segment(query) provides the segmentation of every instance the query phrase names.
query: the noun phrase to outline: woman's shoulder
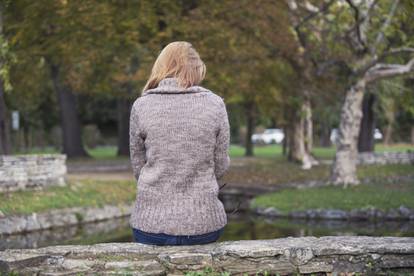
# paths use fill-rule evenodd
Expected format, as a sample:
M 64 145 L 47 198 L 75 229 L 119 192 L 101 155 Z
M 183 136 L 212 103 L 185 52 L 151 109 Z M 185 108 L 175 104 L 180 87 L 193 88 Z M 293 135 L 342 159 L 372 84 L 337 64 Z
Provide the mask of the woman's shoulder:
M 225 110 L 225 103 L 224 98 L 213 91 L 204 87 L 200 86 L 197 87 L 204 92 L 206 93 L 202 93 L 207 99 L 208 105 L 218 112 L 221 112 L 224 108 Z
M 203 86 L 197 85 L 196 86 L 192 86 L 192 88 L 205 93 L 201 93 L 210 99 L 210 101 L 219 105 L 224 104 L 224 98 L 212 90 Z
M 211 100 L 216 102 L 219 103 L 224 102 L 224 98 L 219 95 L 210 89 L 207 88 L 202 86 L 193 86 L 192 88 L 198 89 L 200 92 L 204 92 L 205 94 L 206 95 L 211 98 Z
M 224 104 L 224 98 L 219 95 L 212 90 L 205 87 L 204 86 L 196 85 L 197 86 L 192 86 L 184 90 L 178 92 L 184 94 L 187 92 L 191 93 L 193 95 L 206 97 L 210 103 L 220 105 Z M 146 105 L 151 102 L 152 102 L 153 97 L 148 97 L 148 95 L 155 94 L 159 94 L 157 93 L 142 93 L 142 94 L 138 96 L 135 100 L 133 104 L 133 107 L 142 105 Z M 169 91 L 167 92 L 163 91 L 168 94 L 168 92 L 175 92 L 173 91 Z

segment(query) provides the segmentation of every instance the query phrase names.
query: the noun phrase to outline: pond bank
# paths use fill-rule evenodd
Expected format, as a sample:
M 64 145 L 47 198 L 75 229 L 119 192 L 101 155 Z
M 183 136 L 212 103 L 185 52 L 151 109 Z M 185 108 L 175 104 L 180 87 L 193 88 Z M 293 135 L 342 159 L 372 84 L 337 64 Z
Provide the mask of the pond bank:
M 323 220 L 286 219 L 280 218 L 268 218 L 245 213 L 237 213 L 235 214 L 228 214 L 228 223 L 223 234 L 219 238 L 218 242 L 241 240 L 251 240 L 272 239 L 290 237 L 296 237 L 313 236 L 317 237 L 328 236 L 381 236 L 414 237 L 414 221 L 380 221 L 376 222 L 368 221 Z M 132 242 L 133 238 L 131 229 L 129 225 L 129 216 L 97 222 L 87 223 L 19 234 L 0 236 L 0 251 L 8 249 L 38 248 L 47 246 L 58 245 L 90 245 L 98 243 L 119 242 Z
M 246 273 L 253 274 L 257 272 L 278 273 L 282 275 L 291 274 L 326 273 L 359 273 L 377 275 L 383 273 L 403 272 L 408 273 L 414 272 L 414 263 L 412 258 L 414 254 L 414 238 L 378 237 L 351 237 L 347 236 L 329 237 L 318 238 L 312 237 L 290 238 L 263 240 L 232 241 L 202 245 L 186 246 L 156 246 L 133 243 L 120 243 L 98 244 L 91 246 L 56 246 L 37 249 L 15 250 L 7 250 L 0 253 L 0 272 L 8 273 L 12 272 L 29 274 L 66 275 L 70 273 L 79 275 L 95 273 L 103 274 L 140 272 L 149 275 L 181 274 L 190 271 L 197 271 L 208 268 L 217 271 L 225 271 L 233 274 Z
M 29 215 L 12 216 L 14 215 L 0 217 L 0 234 L 13 234 L 30 232 L 60 227 L 76 225 L 84 223 L 101 221 L 125 216 L 129 215 L 132 205 L 128 204 L 121 204 L 117 205 L 108 205 L 101 207 L 81 207 L 67 208 L 38 213 L 33 213 Z
M 348 211 L 340 209 L 308 208 L 303 211 L 280 212 L 277 207 L 261 205 L 257 206 L 251 206 L 252 199 L 260 195 L 277 192 L 276 196 L 290 188 L 295 195 L 306 192 L 306 197 L 309 198 L 309 191 L 304 191 L 305 186 L 313 190 L 323 186 L 323 183 L 316 181 L 310 181 L 307 186 L 303 183 L 292 183 L 270 187 L 252 187 L 229 185 L 220 190 L 219 197 L 228 213 L 252 211 L 256 214 L 271 217 L 283 217 L 317 219 L 348 219 L 369 220 L 373 219 L 380 220 L 414 220 L 414 209 L 402 206 L 387 211 L 383 211 L 373 208 L 365 208 L 352 210 Z M 5 235 L 30 232 L 47 229 L 81 224 L 91 222 L 101 221 L 130 215 L 131 203 L 121 202 L 133 197 L 134 183 L 125 182 L 116 189 L 116 185 L 111 182 L 94 183 L 87 182 L 82 186 L 78 186 L 81 184 L 74 184 L 67 187 L 73 194 L 73 197 L 84 192 L 82 187 L 88 187 L 88 191 L 91 195 L 91 187 L 96 186 L 97 194 L 108 185 L 114 195 L 119 190 L 126 195 L 118 197 L 119 203 L 99 204 L 102 207 L 94 206 L 87 206 L 67 208 L 63 208 L 34 212 L 19 215 L 7 214 L 2 216 L 0 213 L 0 235 Z M 282 200 L 276 200 L 277 205 L 281 204 Z M 95 199 L 100 199 L 96 196 L 90 200 Z M 404 181 L 411 181 L 410 177 Z
M 255 214 L 268 217 L 275 217 L 299 219 L 317 219 L 340 220 L 369 220 L 373 221 L 396 220 L 414 220 L 414 210 L 401 205 L 398 209 L 391 209 L 384 211 L 379 209 L 373 208 L 351 209 L 353 210 L 348 211 L 336 209 L 312 209 L 300 211 L 293 211 L 286 213 L 284 213 L 273 207 L 257 207 L 252 210 Z

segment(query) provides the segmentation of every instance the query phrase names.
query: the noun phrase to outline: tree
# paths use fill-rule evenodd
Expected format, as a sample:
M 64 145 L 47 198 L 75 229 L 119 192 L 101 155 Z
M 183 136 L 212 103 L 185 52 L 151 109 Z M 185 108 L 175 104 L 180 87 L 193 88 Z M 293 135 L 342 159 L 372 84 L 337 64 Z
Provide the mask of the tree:
M 9 27 L 8 34 L 13 42 L 12 46 L 15 51 L 17 56 L 23 59 L 31 60 L 25 57 L 37 57 L 37 61 L 31 66 L 36 67 L 41 59 L 44 61 L 44 70 L 48 71 L 57 99 L 59 105 L 61 124 L 63 132 L 63 152 L 70 157 L 88 156 L 81 142 L 81 127 L 77 112 L 76 96 L 73 91 L 72 87 L 66 78 L 70 69 L 71 62 L 75 52 L 74 48 L 80 46 L 79 39 L 80 26 L 76 24 L 77 14 L 75 9 L 80 7 L 74 7 L 69 3 L 62 1 L 56 1 L 52 2 L 44 1 L 38 1 L 28 4 L 21 1 L 13 1 L 8 10 L 10 16 L 8 17 Z
M 362 104 L 362 114 L 361 125 L 358 137 L 358 152 L 373 152 L 375 144 L 374 138 L 374 134 L 376 122 L 375 118 L 374 105 L 376 101 L 376 95 L 374 92 L 367 90 L 369 91 L 365 93 Z
M 410 41 L 400 41 L 394 42 L 391 38 L 398 30 L 399 24 L 406 24 L 410 16 L 404 13 L 407 12 L 400 8 L 400 14 L 397 14 L 399 1 L 389 1 L 384 5 L 380 5 L 378 1 L 362 1 L 358 3 L 348 0 L 347 4 L 353 13 L 351 28 L 346 32 L 348 45 L 352 52 L 352 56 L 346 62 L 351 71 L 349 78 L 349 84 L 341 113 L 341 119 L 339 129 L 339 141 L 331 174 L 330 182 L 336 185 L 355 185 L 359 183 L 356 175 L 357 143 L 362 114 L 361 107 L 364 94 L 367 86 L 381 79 L 404 75 L 412 71 L 414 67 L 414 59 L 409 60 L 406 64 L 398 64 L 390 63 L 391 57 L 409 52 L 414 52 L 414 48 L 408 48 Z M 380 18 L 385 18 L 381 24 L 374 24 L 375 20 L 381 22 Z M 400 44 L 397 48 L 392 44 Z M 412 6 L 407 7 L 412 10 Z
M 412 33 L 411 17 L 414 4 L 404 1 L 404 8 L 398 9 L 399 1 L 355 1 L 351 0 L 343 1 L 300 1 L 288 0 L 289 10 L 303 10 L 298 16 L 300 20 L 295 25 L 297 30 L 299 25 L 302 31 L 297 33 L 300 41 L 304 34 L 311 35 L 310 51 L 308 51 L 308 55 L 316 68 L 316 72 L 325 72 L 334 67 L 342 68 L 345 79 L 345 98 L 341 111 L 338 146 L 331 172 L 330 182 L 335 185 L 357 184 L 359 182 L 356 176 L 357 143 L 362 114 L 362 105 L 363 96 L 367 86 L 381 79 L 407 74 L 412 70 L 414 63 L 414 58 L 403 64 L 393 62 L 403 61 L 395 58 L 397 56 L 403 57 L 414 50 L 410 46 L 411 41 L 403 33 Z
M 197 7 L 193 9 L 177 28 L 179 36 L 192 41 L 207 64 L 208 72 L 206 81 L 210 87 L 225 97 L 228 104 L 240 106 L 243 111 L 246 128 L 245 139 L 245 156 L 253 156 L 253 145 L 250 140 L 260 116 L 265 116 L 280 119 L 279 115 L 283 112 L 282 103 L 281 83 L 277 73 L 284 73 L 280 64 L 285 62 L 280 57 L 279 51 L 292 51 L 291 42 L 292 36 L 286 23 L 286 10 L 280 9 L 281 5 L 266 1 L 226 1 L 222 2 L 205 0 L 198 3 Z M 270 47 L 271 44 L 280 46 L 280 50 L 275 47 Z M 270 42 L 265 40 L 271 36 L 273 40 Z M 277 24 L 279 28 L 273 28 Z
M 10 65 L 14 60 L 14 56 L 10 52 L 8 40 L 4 34 L 4 16 L 6 5 L 9 3 L 5 1 L 1 1 L 0 4 L 0 154 L 11 154 L 11 147 L 9 129 L 7 114 L 8 112 L 5 99 L 5 93 L 11 90 L 11 86 L 9 78 Z
M 11 25 L 9 33 L 20 56 L 33 70 L 38 70 L 37 65 L 43 64 L 41 70 L 48 71 L 52 86 L 59 104 L 60 115 L 63 132 L 63 152 L 70 157 L 87 156 L 81 140 L 81 121 L 79 117 L 77 103 L 79 95 L 87 95 L 106 94 L 111 95 L 117 100 L 118 138 L 118 155 L 129 155 L 128 131 L 129 127 L 129 114 L 132 101 L 139 95 L 139 86 L 143 87 L 144 77 L 141 71 L 146 68 L 151 52 L 148 48 L 158 48 L 155 42 L 159 32 L 159 22 L 166 19 L 156 14 L 176 7 L 175 3 L 170 4 L 166 1 L 123 1 L 107 2 L 85 1 L 56 1 L 52 3 L 45 1 L 37 1 L 33 3 L 27 4 L 22 1 L 14 1 L 10 9 L 10 19 Z M 167 17 L 175 17 L 173 12 Z M 40 60 L 46 61 L 41 64 Z

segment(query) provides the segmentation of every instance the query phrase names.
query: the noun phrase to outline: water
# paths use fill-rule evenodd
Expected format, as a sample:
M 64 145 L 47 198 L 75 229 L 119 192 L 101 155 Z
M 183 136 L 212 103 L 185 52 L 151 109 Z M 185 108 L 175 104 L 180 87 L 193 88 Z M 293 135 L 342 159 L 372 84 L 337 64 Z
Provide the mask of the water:
M 306 236 L 350 235 L 385 236 L 414 236 L 414 222 L 406 221 L 366 222 L 353 222 L 329 220 L 313 220 L 267 219 L 243 213 L 232 215 L 228 215 L 228 223 L 223 234 L 218 241 L 241 240 L 272 239 L 293 236 L 293 237 Z M 9 248 L 34 248 L 52 245 L 83 244 L 90 244 L 110 242 L 132 242 L 132 233 L 128 223 L 128 217 L 125 218 L 115 219 L 97 223 L 91 223 L 78 226 L 59 228 L 20 235 L 0 236 L 0 251 Z

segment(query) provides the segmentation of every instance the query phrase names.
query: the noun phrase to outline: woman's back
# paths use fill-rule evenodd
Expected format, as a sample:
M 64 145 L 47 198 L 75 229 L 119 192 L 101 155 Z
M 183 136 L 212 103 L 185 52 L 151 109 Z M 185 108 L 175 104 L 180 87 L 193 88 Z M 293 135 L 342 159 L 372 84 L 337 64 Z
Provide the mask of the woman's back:
M 131 217 L 131 227 L 152 233 L 162 233 L 174 235 L 193 235 L 211 232 L 221 228 L 228 223 L 223 205 L 218 198 L 218 186 L 217 179 L 221 177 L 227 169 L 230 161 L 228 156 L 229 138 L 229 125 L 226 109 L 222 98 L 210 91 L 200 86 L 192 86 L 188 88 L 181 88 L 176 78 L 166 78 L 161 81 L 156 88 L 146 90 L 134 103 L 131 113 L 130 140 L 131 160 L 135 175 L 138 181 L 138 191 L 134 210 Z

